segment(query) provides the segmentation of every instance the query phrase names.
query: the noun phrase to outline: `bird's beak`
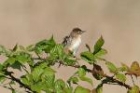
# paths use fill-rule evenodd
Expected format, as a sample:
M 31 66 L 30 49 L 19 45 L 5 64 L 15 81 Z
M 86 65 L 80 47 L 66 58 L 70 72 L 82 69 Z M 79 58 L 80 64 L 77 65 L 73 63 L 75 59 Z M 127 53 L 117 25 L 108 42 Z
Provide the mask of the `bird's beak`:
M 81 34 L 87 32 L 83 30 L 82 29 Z

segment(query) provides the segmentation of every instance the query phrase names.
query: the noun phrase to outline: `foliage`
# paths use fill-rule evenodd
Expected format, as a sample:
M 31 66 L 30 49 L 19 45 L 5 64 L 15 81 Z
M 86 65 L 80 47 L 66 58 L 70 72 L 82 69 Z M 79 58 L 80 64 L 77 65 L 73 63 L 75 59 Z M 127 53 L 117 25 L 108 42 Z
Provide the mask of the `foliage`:
M 36 43 L 37 44 L 30 45 L 26 47 L 16 44 L 13 49 L 6 49 L 4 46 L 0 45 L 0 57 L 5 57 L 5 61 L 4 59 L 0 64 L 0 82 L 2 87 L 9 89 L 14 93 L 18 93 L 19 89 L 15 89 L 14 85 L 19 84 L 19 87 L 24 89 L 28 93 L 103 93 L 103 88 L 104 84 L 114 85 L 115 84 L 125 87 L 128 91 L 127 93 L 140 93 L 139 85 L 138 87 L 135 83 L 132 77 L 132 81 L 135 85 L 129 86 L 131 85 L 126 84 L 127 79 L 126 75 L 133 77 L 139 77 L 140 75 L 140 70 L 139 63 L 135 61 L 134 61 L 130 67 L 123 63 L 121 67 L 117 67 L 113 62 L 108 61 L 102 57 L 106 54 L 107 54 L 107 50 L 103 48 L 104 42 L 105 42 L 102 36 L 97 40 L 93 48 L 90 48 L 87 44 L 87 51 L 83 51 L 80 55 L 81 56 L 81 60 L 88 63 L 88 64 L 92 66 L 92 68 L 87 67 L 86 65 L 78 64 L 78 60 L 73 55 L 66 53 L 65 53 L 63 45 L 56 42 L 52 36 L 49 40 L 46 40 L 46 39 Z M 56 77 L 56 73 L 57 73 L 56 69 L 53 69 L 53 66 L 58 64 L 60 68 L 61 67 L 63 66 L 67 67 L 67 66 L 75 68 L 75 73 L 66 80 L 59 78 Z M 91 89 L 85 87 L 81 85 L 80 84 L 81 81 L 89 83 L 92 87 L 93 83 L 93 78 L 97 79 L 95 80 L 100 80 L 100 84 L 95 88 Z M 100 61 L 103 62 L 103 65 L 105 61 L 106 66 L 110 72 L 111 76 L 107 75 L 102 68 L 103 67 L 97 63 Z M 14 71 L 15 69 L 21 72 L 23 72 L 21 76 L 17 77 Z M 86 75 L 90 74 L 94 77 L 90 77 Z M 5 82 L 9 82 L 7 83 L 5 85 Z

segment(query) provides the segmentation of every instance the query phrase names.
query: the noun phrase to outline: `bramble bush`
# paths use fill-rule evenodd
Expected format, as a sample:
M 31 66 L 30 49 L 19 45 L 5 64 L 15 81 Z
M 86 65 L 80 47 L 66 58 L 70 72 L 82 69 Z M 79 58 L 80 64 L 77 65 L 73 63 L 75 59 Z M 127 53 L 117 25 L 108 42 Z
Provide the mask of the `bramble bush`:
M 129 66 L 123 63 L 120 67 L 116 66 L 113 62 L 106 60 L 103 56 L 107 54 L 107 50 L 103 48 L 104 42 L 104 40 L 102 36 L 97 40 L 97 41 L 93 47 L 93 48 L 86 44 L 87 50 L 80 53 L 80 60 L 81 60 L 87 63 L 93 67 L 91 68 L 87 67 L 86 65 L 78 64 L 78 59 L 71 54 L 65 54 L 63 45 L 56 42 L 52 36 L 49 40 L 46 40 L 46 39 L 36 43 L 37 44 L 30 45 L 26 47 L 16 44 L 13 49 L 6 49 L 4 46 L 0 45 L 0 57 L 4 57 L 6 59 L 2 61 L 4 62 L 0 62 L 0 85 L 5 88 L 9 89 L 14 93 L 19 93 L 19 90 L 14 87 L 15 85 L 19 85 L 19 88 L 23 89 L 26 93 L 103 93 L 103 88 L 104 84 L 112 85 L 116 85 L 124 87 L 127 89 L 127 93 L 140 93 L 140 91 L 139 86 L 135 84 L 135 82 L 133 79 L 135 76 L 136 78 L 140 76 L 140 70 L 139 63 L 135 61 L 134 62 L 133 61 L 131 66 Z M 74 73 L 69 78 L 66 83 L 63 79 L 59 79 L 54 75 L 58 72 L 52 67 L 57 64 L 59 64 L 59 68 L 65 66 L 65 67 L 70 66 L 68 67 L 76 68 Z M 100 81 L 99 85 L 95 88 L 89 89 L 79 84 L 80 81 L 83 81 L 93 85 L 92 78 L 94 78 L 99 81 Z M 105 62 L 106 65 L 110 73 L 109 75 L 105 73 L 101 65 L 98 64 L 99 61 Z M 128 80 L 127 75 L 131 77 L 133 84 L 134 85 L 130 85 L 125 82 Z M 19 76 L 18 78 L 14 72 L 15 69 L 23 73 L 20 77 Z M 87 76 L 87 73 L 92 74 L 93 77 L 91 77 Z

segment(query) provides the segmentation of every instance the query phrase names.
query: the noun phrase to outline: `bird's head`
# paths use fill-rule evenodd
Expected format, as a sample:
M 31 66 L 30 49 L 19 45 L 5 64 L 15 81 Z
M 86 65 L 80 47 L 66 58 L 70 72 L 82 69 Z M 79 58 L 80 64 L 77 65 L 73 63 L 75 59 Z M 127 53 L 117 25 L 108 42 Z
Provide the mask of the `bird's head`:
M 74 28 L 71 33 L 71 36 L 75 36 L 73 37 L 78 36 L 79 36 L 85 32 L 86 31 L 84 31 L 79 28 Z

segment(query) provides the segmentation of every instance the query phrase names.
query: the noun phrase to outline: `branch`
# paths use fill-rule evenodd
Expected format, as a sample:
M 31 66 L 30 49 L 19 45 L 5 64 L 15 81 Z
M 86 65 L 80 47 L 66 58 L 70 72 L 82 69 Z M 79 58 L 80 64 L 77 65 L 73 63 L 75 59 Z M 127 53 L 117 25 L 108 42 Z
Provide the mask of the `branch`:
M 129 85 L 116 79 L 111 76 L 109 76 L 105 74 L 106 75 L 102 76 L 106 78 L 103 80 L 102 80 L 101 84 L 104 84 L 115 83 L 128 89 L 129 89 L 133 88 Z M 67 65 L 62 62 L 63 61 L 58 61 L 59 65 L 63 65 L 75 68 L 79 68 L 82 66 L 78 65 Z M 87 68 L 85 70 L 92 74 L 95 72 L 93 68 L 92 70 Z M 100 59 L 103 61 L 108 61 L 105 59 Z M 40 58 L 36 58 L 36 59 L 34 57 L 35 61 L 37 59 L 40 59 Z M 41 58 L 43 60 L 45 59 L 43 59 Z M 94 66 L 94 65 L 93 64 L 93 66 Z
M 115 83 L 128 89 L 129 89 L 133 88 L 129 85 L 114 78 L 112 76 L 104 75 L 105 79 L 103 80 L 102 80 L 101 84 Z M 76 68 L 80 68 L 82 66 L 78 65 L 68 65 L 68 66 Z M 87 71 L 92 74 L 94 73 L 92 72 L 96 72 L 92 70 L 87 68 L 86 71 Z M 64 62 L 59 62 L 60 64 L 64 65 L 66 65 L 62 63 Z
M 5 70 L 6 75 L 7 75 L 11 78 L 7 78 L 10 79 L 16 82 L 21 86 L 24 87 L 24 88 L 29 90 L 28 93 L 32 93 L 33 91 L 33 93 L 37 93 L 38 92 L 34 91 L 28 86 L 23 83 L 17 78 L 12 75 L 13 72 L 8 72 L 10 71 Z M 30 92 L 31 90 L 32 92 Z
M 110 76 L 106 76 L 106 77 L 103 81 L 102 79 L 102 84 L 115 83 L 121 86 L 123 86 L 128 89 L 129 89 L 133 88 L 129 85 L 118 80 Z
M 57 62 L 60 64 L 58 65 L 63 65 L 75 68 L 80 68 L 82 66 L 78 65 L 66 65 L 61 61 Z M 90 69 L 86 68 L 85 70 L 91 73 L 93 71 Z

